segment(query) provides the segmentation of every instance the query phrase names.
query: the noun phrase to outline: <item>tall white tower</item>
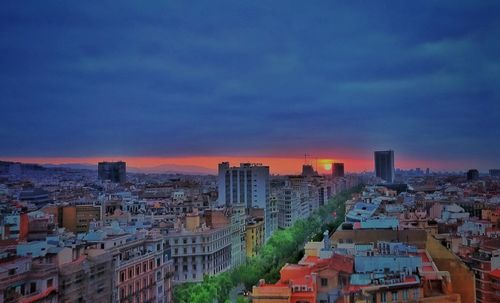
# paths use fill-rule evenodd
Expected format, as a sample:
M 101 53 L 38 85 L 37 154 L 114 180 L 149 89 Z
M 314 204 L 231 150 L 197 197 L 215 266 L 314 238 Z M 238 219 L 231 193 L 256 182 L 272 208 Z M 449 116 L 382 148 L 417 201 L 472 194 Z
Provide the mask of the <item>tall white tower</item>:
M 269 166 L 264 166 L 261 164 L 241 163 L 239 167 L 230 167 L 228 162 L 219 163 L 218 180 L 218 205 L 222 206 L 243 205 L 246 209 L 255 208 L 260 208 L 264 209 L 265 217 L 265 227 L 266 239 L 270 236 L 273 231 L 269 224 L 271 220 L 270 190 L 269 175 Z

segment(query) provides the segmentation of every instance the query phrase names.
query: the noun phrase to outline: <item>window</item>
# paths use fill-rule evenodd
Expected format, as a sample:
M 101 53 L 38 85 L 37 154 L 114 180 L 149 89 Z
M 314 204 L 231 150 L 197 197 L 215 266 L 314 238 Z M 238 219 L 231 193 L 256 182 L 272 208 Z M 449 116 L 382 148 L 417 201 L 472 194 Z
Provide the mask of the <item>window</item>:
M 398 299 L 398 293 L 396 292 L 392 292 L 392 301 L 397 301 Z
M 381 292 L 381 303 L 386 303 L 387 301 L 387 293 L 385 292 Z
M 404 290 L 403 291 L 403 300 L 406 301 L 408 300 L 408 290 L 406 289 Z
M 321 286 L 324 287 L 328 286 L 328 279 L 326 278 L 321 278 Z
M 30 285 L 30 293 L 32 293 L 36 292 L 36 284 L 35 282 L 31 282 Z
M 47 287 L 52 287 L 53 285 L 53 279 L 48 279 L 47 282 Z
M 418 299 L 420 294 L 418 287 L 417 289 L 414 289 L 414 299 Z

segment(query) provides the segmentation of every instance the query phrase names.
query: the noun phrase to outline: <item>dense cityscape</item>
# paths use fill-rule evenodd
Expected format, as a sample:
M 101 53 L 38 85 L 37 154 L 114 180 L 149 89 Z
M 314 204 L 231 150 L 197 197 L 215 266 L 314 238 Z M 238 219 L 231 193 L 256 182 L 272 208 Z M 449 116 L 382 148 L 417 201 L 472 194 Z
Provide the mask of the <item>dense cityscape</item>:
M 258 163 L 242 163 L 237 167 L 227 162 L 219 163 L 217 175 L 152 174 L 127 173 L 125 162 L 100 162 L 95 170 L 55 167 L 0 161 L 1 237 L 0 302 L 253 302 L 257 303 L 312 302 L 498 302 L 500 296 L 500 228 L 500 169 L 491 169 L 487 175 L 472 169 L 465 173 L 435 173 L 427 169 L 395 170 L 394 151 L 376 151 L 374 155 L 374 173 L 350 173 L 343 163 L 331 163 L 331 175 L 319 174 L 313 163 L 304 163 L 301 175 L 272 175 L 272 168 Z M 273 252 L 273 264 L 259 264 L 274 246 L 281 252 Z
M 500 0 L 341 1 L 331 0 L 214 1 L 58 0 L 3 1 L 0 8 L 0 303 L 500 303 L 500 83 Z

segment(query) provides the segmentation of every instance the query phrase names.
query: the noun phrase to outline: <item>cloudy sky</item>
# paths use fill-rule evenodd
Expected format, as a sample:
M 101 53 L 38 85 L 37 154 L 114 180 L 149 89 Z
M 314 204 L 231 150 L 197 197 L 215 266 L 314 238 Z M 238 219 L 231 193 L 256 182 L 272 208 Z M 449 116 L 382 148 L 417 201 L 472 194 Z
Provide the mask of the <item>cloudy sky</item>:
M 369 166 L 373 150 L 392 148 L 401 161 L 399 165 L 443 166 L 460 170 L 472 165 L 483 170 L 500 164 L 500 1 L 206 1 L 3 1 L 0 7 L 0 158 L 49 158 L 71 157 L 76 160 L 92 157 L 180 158 L 193 157 L 299 157 L 306 152 L 322 158 L 357 159 Z

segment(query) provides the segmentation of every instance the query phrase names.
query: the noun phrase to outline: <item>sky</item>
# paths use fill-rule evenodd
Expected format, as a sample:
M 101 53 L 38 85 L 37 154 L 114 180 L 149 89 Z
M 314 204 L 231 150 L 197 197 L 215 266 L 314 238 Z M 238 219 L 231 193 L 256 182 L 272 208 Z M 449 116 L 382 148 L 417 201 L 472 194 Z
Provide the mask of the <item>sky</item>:
M 404 168 L 466 169 L 474 167 L 483 170 L 500 166 L 500 1 L 319 1 L 50 1 L 3 1 L 0 8 L 0 159 L 47 163 L 94 163 L 100 159 L 125 159 L 134 164 L 152 166 L 167 163 L 196 164 L 213 168 L 221 160 L 261 162 L 276 167 L 276 172 L 300 171 L 304 152 L 324 162 L 344 161 L 347 171 L 373 170 L 373 150 L 395 149 L 396 166 Z

